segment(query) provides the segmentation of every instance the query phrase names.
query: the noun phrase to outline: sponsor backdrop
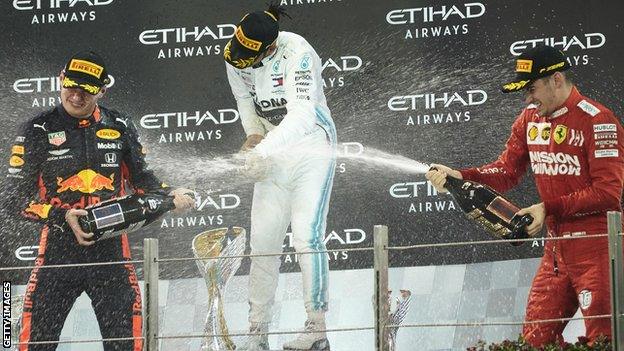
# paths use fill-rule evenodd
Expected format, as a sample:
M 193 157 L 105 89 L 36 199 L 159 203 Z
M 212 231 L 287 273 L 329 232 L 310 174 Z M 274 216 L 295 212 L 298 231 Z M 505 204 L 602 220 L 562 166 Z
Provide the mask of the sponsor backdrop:
M 622 4 L 613 0 L 592 8 L 586 1 L 520 1 L 282 0 L 292 19 L 283 18 L 280 28 L 303 35 L 316 49 L 323 62 L 324 89 L 337 127 L 342 155 L 374 155 L 377 149 L 428 163 L 444 163 L 454 167 L 475 166 L 494 159 L 502 149 L 515 116 L 523 106 L 521 94 L 502 95 L 498 87 L 513 74 L 514 58 L 523 50 L 545 42 L 566 52 L 581 92 L 601 102 L 622 117 L 623 67 L 619 63 L 624 53 L 621 19 Z M 105 56 L 113 83 L 102 103 L 131 115 L 138 127 L 152 167 L 166 183 L 198 189 L 201 198 L 198 209 L 184 214 L 170 214 L 130 238 L 135 258 L 141 256 L 143 238 L 159 237 L 162 257 L 189 257 L 192 236 L 210 228 L 238 225 L 249 228 L 252 184 L 215 169 L 212 159 L 234 154 L 245 139 L 239 115 L 227 82 L 222 52 L 244 12 L 265 7 L 265 1 L 163 0 L 144 2 L 113 0 L 13 0 L 0 2 L 0 27 L 5 45 L 0 60 L 0 109 L 2 156 L 6 160 L 18 123 L 58 103 L 59 87 L 57 76 L 70 54 L 90 48 Z M 423 176 L 342 157 L 338 159 L 325 242 L 330 249 L 372 246 L 373 224 L 389 225 L 391 245 L 483 240 L 490 236 L 463 217 L 449 195 L 437 193 Z M 391 252 L 392 267 L 477 264 L 483 262 L 530 259 L 542 255 L 541 241 L 518 248 L 503 245 Z M 2 232 L 1 266 L 32 265 L 37 251 L 38 225 L 26 224 L 20 232 Z M 330 254 L 331 270 L 371 268 L 373 255 L 368 252 L 340 252 Z M 161 264 L 162 279 L 194 278 L 199 275 L 193 263 Z M 538 201 L 530 175 L 509 196 L 522 207 Z M 283 257 L 282 271 L 298 271 L 294 255 Z M 3 273 L 3 278 L 25 283 L 28 272 Z M 289 235 L 283 247 L 292 251 Z M 248 262 L 244 262 L 240 274 L 248 272 Z

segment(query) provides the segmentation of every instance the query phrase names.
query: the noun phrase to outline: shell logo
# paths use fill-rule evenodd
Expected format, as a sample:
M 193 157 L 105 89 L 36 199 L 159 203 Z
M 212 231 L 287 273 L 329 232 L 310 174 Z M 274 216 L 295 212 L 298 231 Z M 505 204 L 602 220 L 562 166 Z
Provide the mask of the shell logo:
M 102 139 L 112 140 L 117 139 L 122 135 L 119 131 L 111 129 L 101 129 L 96 132 L 96 136 Z
M 537 138 L 538 134 L 538 129 L 536 126 L 532 126 L 528 132 L 529 139 L 532 141 L 533 141 Z

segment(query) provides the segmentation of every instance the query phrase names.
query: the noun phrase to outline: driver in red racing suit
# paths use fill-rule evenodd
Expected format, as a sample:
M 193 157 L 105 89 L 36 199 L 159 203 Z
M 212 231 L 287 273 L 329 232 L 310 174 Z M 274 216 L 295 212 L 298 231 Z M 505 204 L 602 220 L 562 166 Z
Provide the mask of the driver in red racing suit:
M 519 214 L 531 213 L 535 220 L 528 228 L 529 236 L 537 235 L 545 222 L 548 237 L 576 236 L 581 238 L 586 235 L 607 233 L 607 211 L 621 211 L 621 197 L 624 181 L 624 132 L 619 121 L 610 110 L 599 103 L 583 96 L 563 73 L 570 65 L 559 50 L 546 46 L 538 46 L 522 54 L 517 61 L 518 80 L 503 86 L 504 92 L 526 89 L 525 101 L 529 104 L 516 119 L 504 151 L 496 161 L 481 167 L 457 171 L 437 164 L 439 171 L 429 171 L 426 176 L 437 188 L 444 191 L 443 185 L 447 175 L 486 184 L 501 192 L 507 191 L 517 184 L 530 165 L 542 202 L 521 210 Z M 579 306 L 584 316 L 592 316 L 610 314 L 608 238 L 604 237 L 567 240 L 547 241 L 542 260 L 529 292 L 523 336 L 535 348 L 551 342 L 563 342 L 562 334 L 567 322 L 533 323 L 529 321 L 572 317 Z M 611 323 L 609 318 L 585 320 L 587 338 L 592 342 L 600 335 L 611 336 Z

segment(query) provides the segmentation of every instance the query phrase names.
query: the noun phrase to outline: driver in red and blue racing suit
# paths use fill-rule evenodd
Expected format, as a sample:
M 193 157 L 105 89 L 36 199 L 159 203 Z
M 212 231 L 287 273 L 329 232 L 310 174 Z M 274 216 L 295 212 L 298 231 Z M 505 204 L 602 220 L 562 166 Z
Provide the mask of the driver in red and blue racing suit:
M 131 249 L 126 234 L 111 239 L 94 242 L 89 240 L 93 234 L 81 232 L 77 222 L 78 216 L 86 214 L 85 207 L 102 201 L 134 192 L 156 192 L 175 196 L 174 202 L 179 210 L 194 206 L 193 199 L 184 193 L 190 190 L 180 188 L 174 190 L 166 186 L 149 170 L 145 161 L 145 150 L 141 144 L 135 125 L 128 116 L 97 103 L 107 89 L 108 77 L 103 59 L 95 52 L 80 52 L 70 59 L 61 75 L 61 104 L 26 121 L 12 146 L 4 187 L 8 202 L 5 206 L 10 211 L 43 224 L 34 268 L 30 274 L 24 300 L 20 343 L 58 340 L 66 318 L 79 295 L 86 291 L 91 301 L 103 338 L 136 338 L 131 340 L 103 342 L 105 350 L 142 350 L 142 308 L 140 291 L 134 265 L 130 263 L 84 267 L 46 268 L 47 265 L 129 261 Z M 44 344 L 20 344 L 20 351 L 55 350 L 57 343 Z

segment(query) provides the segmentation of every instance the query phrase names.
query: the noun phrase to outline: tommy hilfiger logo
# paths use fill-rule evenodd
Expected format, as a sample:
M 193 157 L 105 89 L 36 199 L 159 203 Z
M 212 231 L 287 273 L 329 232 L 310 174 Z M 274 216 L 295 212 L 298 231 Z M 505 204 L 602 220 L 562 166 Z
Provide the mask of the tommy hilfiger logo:
M 274 83 L 273 87 L 276 87 L 283 86 L 283 82 L 284 78 L 282 77 L 273 77 L 272 79 Z

